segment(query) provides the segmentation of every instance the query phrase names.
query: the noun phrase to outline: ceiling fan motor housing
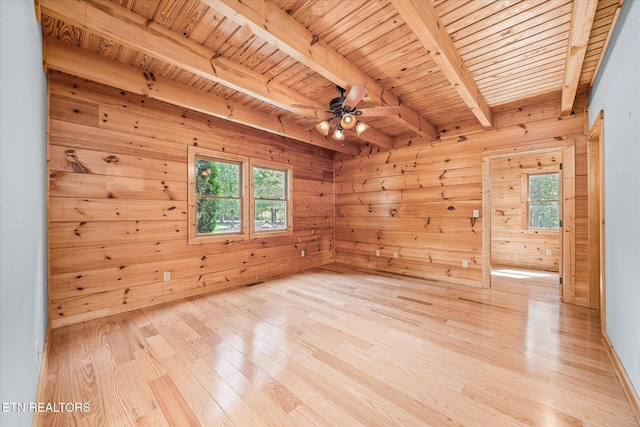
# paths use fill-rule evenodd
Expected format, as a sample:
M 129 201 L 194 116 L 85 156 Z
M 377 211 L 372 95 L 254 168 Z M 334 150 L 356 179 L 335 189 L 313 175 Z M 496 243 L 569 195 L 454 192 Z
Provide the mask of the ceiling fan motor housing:
M 329 109 L 333 112 L 337 114 L 342 108 L 343 110 L 343 103 L 346 98 L 347 97 L 341 96 L 331 100 L 329 104 Z

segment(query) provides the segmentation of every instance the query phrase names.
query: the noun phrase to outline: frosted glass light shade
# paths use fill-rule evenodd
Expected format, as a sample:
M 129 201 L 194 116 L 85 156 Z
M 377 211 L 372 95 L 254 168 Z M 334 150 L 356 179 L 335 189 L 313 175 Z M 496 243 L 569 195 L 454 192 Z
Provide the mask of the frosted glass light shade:
M 358 136 L 359 136 L 370 127 L 364 123 L 358 121 L 356 125 L 356 132 Z
M 329 122 L 324 120 L 320 122 L 315 126 L 315 127 L 318 132 L 323 135 L 326 136 L 328 135 L 330 128 Z
M 349 129 L 353 128 L 356 124 L 357 121 L 355 116 L 351 114 L 344 114 L 342 117 L 340 124 L 343 129 Z
M 334 132 L 332 136 L 333 139 L 338 140 L 344 140 L 345 138 L 345 136 L 343 131 L 341 127 L 337 127 Z

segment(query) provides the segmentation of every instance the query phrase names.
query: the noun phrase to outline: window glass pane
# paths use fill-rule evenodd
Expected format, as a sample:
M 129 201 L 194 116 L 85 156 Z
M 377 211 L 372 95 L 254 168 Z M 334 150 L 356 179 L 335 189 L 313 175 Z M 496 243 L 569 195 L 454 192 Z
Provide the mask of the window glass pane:
M 281 230 L 287 228 L 286 219 L 286 201 L 259 200 L 255 200 L 255 230 L 257 231 Z
M 216 219 L 219 214 L 217 207 L 217 199 L 201 198 L 197 200 L 197 234 L 215 233 L 216 223 Z
M 540 175 L 529 175 L 529 201 L 544 200 L 559 200 L 559 174 L 542 174 Z
M 195 177 L 196 183 L 196 195 L 213 195 L 225 197 L 239 197 L 240 179 L 240 165 L 236 164 L 202 159 L 196 159 L 196 173 Z
M 529 176 L 529 228 L 559 228 L 559 182 L 560 174 L 555 173 L 549 174 L 538 174 Z
M 240 231 L 241 225 L 241 203 L 240 199 L 199 198 L 197 201 L 197 234 L 227 233 L 236 233 Z
M 286 172 L 284 171 L 254 167 L 253 169 L 254 191 L 254 198 L 274 199 L 285 200 L 286 198 Z
M 553 202 L 530 202 L 529 207 L 529 228 L 559 228 L 559 202 L 555 201 Z

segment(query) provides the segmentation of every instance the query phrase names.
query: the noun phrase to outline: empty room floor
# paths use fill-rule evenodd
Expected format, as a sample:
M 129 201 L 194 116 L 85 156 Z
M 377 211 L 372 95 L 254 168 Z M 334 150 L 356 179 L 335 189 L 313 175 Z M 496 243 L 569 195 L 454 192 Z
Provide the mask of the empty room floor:
M 44 425 L 130 426 L 135 425 L 162 426 L 285 426 L 356 426 L 435 425 L 490 426 L 637 425 L 600 338 L 599 311 L 562 303 L 552 282 L 546 277 L 511 278 L 493 275 L 494 289 L 486 290 L 399 276 L 374 273 L 335 264 L 273 279 L 254 285 L 157 306 L 52 330 L 44 395 L 46 402 L 88 403 L 81 412 L 47 412 L 38 420 Z

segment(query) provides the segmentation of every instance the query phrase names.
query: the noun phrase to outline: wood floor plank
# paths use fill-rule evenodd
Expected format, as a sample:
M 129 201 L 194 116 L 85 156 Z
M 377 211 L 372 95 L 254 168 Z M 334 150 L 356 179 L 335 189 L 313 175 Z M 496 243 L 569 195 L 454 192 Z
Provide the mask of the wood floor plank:
M 281 425 L 286 423 L 286 414 L 281 407 L 274 403 L 270 395 L 254 383 L 255 378 L 247 377 L 247 371 L 243 371 L 242 367 L 234 366 L 226 357 L 222 356 L 208 361 L 215 371 L 218 376 L 231 387 L 235 395 L 239 396 L 257 414 L 265 425 Z
M 467 396 L 482 404 L 495 408 L 500 412 L 524 425 L 571 425 L 576 426 L 583 425 L 581 420 L 562 412 L 553 410 L 547 406 L 514 394 L 504 389 L 500 389 L 493 387 L 489 384 L 485 384 L 483 388 L 475 388 L 467 385 L 463 391 L 463 395 Z
M 134 360 L 117 366 L 119 376 L 122 380 L 124 388 L 127 392 L 127 399 L 130 410 L 137 423 L 144 423 L 148 424 L 152 422 L 158 425 L 169 425 L 161 410 L 157 412 L 155 411 L 159 408 L 159 404 L 152 391 L 149 380 L 139 374 L 140 365 L 145 362 Z M 160 376 L 153 379 L 161 378 Z
M 221 407 L 218 401 L 211 396 L 209 389 L 210 384 L 202 384 L 199 378 L 192 374 L 188 366 L 176 355 L 172 355 L 161 362 L 178 390 L 194 416 L 199 420 L 199 425 L 233 425 L 227 414 Z M 176 425 L 185 425 L 183 424 L 173 424 Z
M 223 378 L 203 359 L 198 359 L 188 365 L 189 369 L 220 407 L 232 425 L 236 425 L 267 426 L 261 418 L 254 410 L 251 405 L 247 404 Z
M 92 404 L 92 412 L 94 406 L 103 409 L 105 414 L 104 424 L 111 426 L 120 426 L 135 425 L 135 417 L 128 400 L 127 390 L 125 387 L 123 377 L 117 370 L 115 361 L 112 357 L 108 346 L 96 346 L 91 353 L 95 374 L 96 394 L 97 399 Z
M 163 414 L 164 414 L 170 425 L 181 426 L 200 426 L 201 424 L 198 420 L 182 395 L 168 375 L 165 375 L 153 380 L 149 384 L 153 393 L 158 401 Z
M 45 386 L 46 399 L 51 402 L 90 402 L 90 412 L 46 413 L 43 425 L 263 426 L 406 425 L 514 426 L 531 425 L 638 426 L 601 341 L 598 311 L 561 303 L 557 291 L 557 274 L 517 271 L 519 278 L 496 275 L 492 290 L 355 269 L 350 266 L 333 264 L 249 286 L 165 304 L 53 330 Z

